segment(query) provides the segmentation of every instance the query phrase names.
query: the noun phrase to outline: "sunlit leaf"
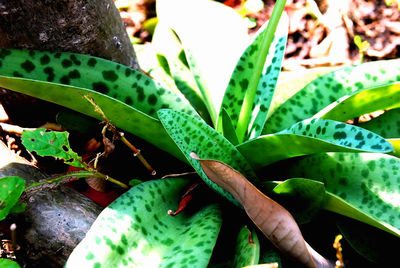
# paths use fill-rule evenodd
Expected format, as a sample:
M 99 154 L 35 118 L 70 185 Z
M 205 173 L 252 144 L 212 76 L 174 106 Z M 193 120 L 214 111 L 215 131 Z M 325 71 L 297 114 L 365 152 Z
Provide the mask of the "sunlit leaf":
M 347 67 L 322 76 L 314 80 L 294 95 L 278 108 L 269 118 L 263 130 L 263 134 L 272 133 L 282 130 L 297 122 L 313 116 L 328 105 L 344 96 L 359 90 L 375 87 L 398 81 L 400 81 L 400 60 L 387 60 L 367 63 L 355 66 Z
M 400 82 L 361 90 L 345 96 L 333 103 L 329 105 L 314 116 L 317 118 L 330 119 L 340 121 L 345 121 L 369 113 L 381 110 L 391 109 L 400 107 Z
M 246 158 L 254 168 L 258 168 L 279 160 L 297 156 L 313 154 L 323 152 L 360 152 L 364 151 L 371 152 L 391 152 L 393 149 L 392 145 L 384 139 L 374 133 L 358 127 L 340 122 L 314 118 L 316 119 L 308 119 L 297 123 L 287 129 L 277 133 L 263 136 L 238 145 L 237 148 Z
M 286 15 L 282 16 L 278 25 L 281 14 L 275 13 L 273 20 L 265 24 L 258 32 L 256 36 L 243 53 L 240 58 L 233 72 L 225 92 L 220 111 L 224 108 L 231 118 L 239 139 L 239 141 L 243 141 L 245 134 L 249 131 L 254 131 L 253 136 L 259 135 L 263 127 L 268 111 L 280 70 L 281 61 L 282 59 L 286 42 L 288 23 L 288 19 Z M 221 130 L 221 122 L 218 122 L 218 129 Z M 275 33 L 274 28 L 278 28 Z
M 216 123 L 217 113 L 217 109 L 220 107 L 223 95 L 233 69 L 248 40 L 247 28 L 240 15 L 230 8 L 222 4 L 215 1 L 205 0 L 157 0 L 157 14 L 159 21 L 165 23 L 176 32 L 184 48 L 191 70 L 201 92 L 214 125 Z M 176 16 L 176 10 L 179 10 L 179 16 Z

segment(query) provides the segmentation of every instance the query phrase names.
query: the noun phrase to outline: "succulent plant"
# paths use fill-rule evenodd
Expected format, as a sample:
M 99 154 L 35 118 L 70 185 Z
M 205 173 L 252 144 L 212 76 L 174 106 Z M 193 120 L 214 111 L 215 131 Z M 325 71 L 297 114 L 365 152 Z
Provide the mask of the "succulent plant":
M 101 119 L 82 95 L 89 94 L 116 126 L 142 138 L 192 166 L 208 186 L 235 205 L 233 210 L 227 202 L 212 198 L 201 205 L 173 217 L 166 212 L 177 204 L 193 180 L 179 178 L 148 181 L 134 187 L 103 211 L 85 238 L 71 255 L 66 267 L 72 267 L 86 263 L 95 267 L 143 266 L 182 267 L 204 267 L 218 263 L 215 249 L 225 210 L 240 214 L 241 208 L 259 209 L 257 203 L 243 205 L 232 192 L 241 189 L 236 183 L 216 184 L 200 162 L 205 159 L 223 162 L 227 169 L 214 176 L 221 177 L 234 173 L 246 178 L 266 194 L 283 201 L 288 197 L 298 197 L 309 205 L 292 213 L 299 223 L 310 222 L 317 211 L 324 209 L 363 222 L 388 233 L 396 239 L 400 238 L 400 207 L 398 202 L 400 178 L 399 144 L 400 130 L 396 115 L 400 106 L 400 60 L 381 61 L 346 67 L 321 76 L 300 87 L 296 80 L 278 84 L 287 35 L 288 19 L 282 12 L 286 1 L 277 1 L 270 22 L 262 27 L 251 41 L 244 46 L 241 30 L 233 31 L 240 17 L 226 7 L 210 1 L 157 1 L 159 21 L 154 39 L 160 39 L 169 52 L 161 53 L 159 44 L 155 64 L 149 75 L 162 78 L 158 82 L 142 73 L 116 63 L 86 55 L 14 50 L 0 50 L 0 86 L 59 104 L 93 117 Z M 250 237 L 243 234 L 248 221 L 239 217 L 238 230 L 230 236 L 238 239 L 238 248 L 220 262 L 238 267 L 279 259 L 279 254 L 256 232 L 251 232 Z M 225 14 L 231 24 L 216 42 L 215 51 L 210 51 L 205 36 L 195 29 L 195 12 L 201 7 L 208 11 L 207 22 L 214 26 L 220 18 L 212 14 Z M 375 119 L 359 126 L 347 124 L 347 120 L 379 110 L 385 110 L 385 120 Z M 188 8 L 183 19 L 166 9 L 178 6 Z M 212 34 L 213 29 L 203 26 L 208 34 Z M 202 160 L 193 159 L 193 152 Z M 284 249 L 279 243 L 275 244 L 280 249 Z M 357 238 L 346 236 L 353 241 Z

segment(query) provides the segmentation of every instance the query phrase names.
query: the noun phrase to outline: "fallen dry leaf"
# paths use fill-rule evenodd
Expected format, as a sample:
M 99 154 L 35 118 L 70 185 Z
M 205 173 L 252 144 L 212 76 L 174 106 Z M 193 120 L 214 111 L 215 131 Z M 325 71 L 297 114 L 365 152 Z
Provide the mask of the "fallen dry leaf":
M 203 170 L 209 179 L 232 194 L 233 197 L 238 200 L 254 223 L 277 248 L 286 254 L 308 267 L 332 267 L 330 263 L 310 247 L 305 241 L 297 224 L 291 214 L 284 208 L 273 200 L 263 194 L 241 174 L 229 166 L 219 161 L 199 159 L 195 153 L 191 153 L 191 158 L 199 160 Z

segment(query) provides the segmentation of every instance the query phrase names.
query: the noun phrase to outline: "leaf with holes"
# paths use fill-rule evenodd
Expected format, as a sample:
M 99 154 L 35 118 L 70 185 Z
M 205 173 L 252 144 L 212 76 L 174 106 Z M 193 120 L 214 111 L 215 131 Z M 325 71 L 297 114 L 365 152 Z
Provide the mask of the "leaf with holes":
M 189 116 L 181 112 L 165 109 L 158 112 L 161 121 L 168 133 L 185 156 L 187 160 L 207 184 L 213 189 L 237 205 L 237 202 L 231 195 L 208 179 L 201 168 L 199 162 L 193 159 L 190 155 L 193 151 L 201 157 L 220 160 L 231 164 L 235 169 L 239 170 L 253 179 L 256 179 L 256 176 L 247 162 L 236 148 L 217 131 L 209 126 L 204 121 Z
M 191 181 L 187 179 L 177 178 L 148 181 L 135 186 L 116 200 L 100 214 L 84 238 L 71 254 L 66 264 L 66 268 L 73 267 L 121 267 L 125 266 L 134 267 L 180 267 L 184 266 L 197 267 L 206 267 L 211 256 L 218 235 L 222 220 L 219 208 L 214 204 L 208 205 L 196 211 L 187 211 L 188 209 L 175 216 L 171 216 L 166 212 L 170 209 L 176 209 L 181 196 L 190 185 Z
M 260 255 L 260 244 L 257 235 L 255 231 L 250 231 L 247 226 L 243 226 L 240 230 L 237 238 L 235 254 L 232 265 L 232 267 L 236 267 L 239 268 L 247 266 L 254 265 L 258 264 Z
M 400 205 L 398 196 L 400 196 L 400 182 L 399 178 L 400 164 L 400 159 L 392 156 L 376 153 L 325 153 L 307 157 L 298 160 L 286 169 L 288 176 L 295 177 L 304 177 L 324 182 L 328 195 L 324 208 L 369 224 L 400 237 Z
M 46 129 L 38 129 L 33 131 L 24 131 L 22 137 L 22 142 L 25 147 L 30 151 L 35 151 L 38 155 L 43 156 L 50 156 L 64 160 L 66 164 L 77 167 L 83 167 L 82 162 L 82 158 L 70 148 L 68 137 L 69 136 L 68 132 L 64 132 L 46 131 Z
M 393 151 L 393 146 L 383 138 L 370 131 L 351 125 L 331 120 L 319 119 L 314 118 L 305 120 L 297 123 L 289 128 L 275 134 L 265 135 L 238 145 L 237 148 L 246 158 L 255 169 L 283 159 L 297 156 L 313 154 L 323 152 L 377 152 L 384 153 Z
M 4 177 L 0 178 L 0 190 L 1 188 L 0 195 L 0 221 L 4 219 L 10 212 L 16 204 L 24 189 L 25 185 L 25 180 L 19 177 L 11 176 L 13 177 Z
M 381 110 L 384 110 L 396 108 L 400 108 L 400 82 L 393 83 L 382 86 L 374 87 L 357 91 L 352 94 L 344 96 L 335 102 L 329 105 L 314 116 L 317 118 L 330 119 L 340 121 L 346 121 L 362 115 Z
M 328 265 L 329 262 L 312 249 L 305 241 L 297 224 L 289 212 L 273 200 L 263 194 L 241 174 L 229 166 L 219 161 L 200 159 L 196 156 L 194 156 L 200 163 L 203 170 L 212 181 L 224 189 L 230 192 L 234 197 L 243 207 L 247 214 L 255 224 L 274 245 L 280 250 L 308 267 L 319 267 L 315 265 Z
M 158 109 L 165 108 L 171 108 L 188 113 L 193 116 L 197 116 L 196 112 L 182 96 L 178 96 L 143 74 L 127 67 L 110 61 L 85 55 L 65 53 L 57 53 L 3 49 L 0 53 L 0 86 L 52 102 L 96 118 L 102 120 L 92 107 L 82 96 L 89 94 L 101 108 L 109 120 L 117 126 L 142 138 L 162 149 L 176 156 L 181 157 L 179 151 L 166 134 L 158 120 L 154 117 Z
M 346 95 L 351 94 L 359 90 L 364 89 L 381 86 L 398 81 L 400 81 L 400 60 L 388 60 L 386 61 L 381 61 L 366 63 L 356 66 L 347 67 L 324 75 L 314 80 L 295 94 L 279 107 L 269 118 L 264 127 L 263 134 L 274 133 L 286 128 L 295 123 L 313 116 L 328 105 Z
M 238 136 L 239 141 L 243 141 L 246 135 L 250 134 L 250 137 L 255 137 L 260 135 L 267 115 L 281 67 L 281 63 L 286 43 L 288 26 L 288 18 L 285 14 L 280 18 L 282 10 L 275 13 L 273 18 L 258 31 L 257 35 L 241 56 L 233 72 L 228 85 L 226 89 L 219 115 L 221 118 L 221 112 L 224 108 L 232 120 Z M 221 122 L 218 122 L 218 130 L 222 130 Z

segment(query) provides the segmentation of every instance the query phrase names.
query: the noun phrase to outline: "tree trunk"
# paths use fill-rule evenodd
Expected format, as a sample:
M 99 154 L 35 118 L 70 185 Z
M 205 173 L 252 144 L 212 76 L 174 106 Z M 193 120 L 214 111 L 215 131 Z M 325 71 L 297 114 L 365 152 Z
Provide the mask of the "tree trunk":
M 59 0 L 55 1 L 47 0 L 0 0 L 0 48 L 10 48 L 33 49 L 52 51 L 81 53 L 108 59 L 136 69 L 139 69 L 135 54 L 118 11 L 112 0 Z

